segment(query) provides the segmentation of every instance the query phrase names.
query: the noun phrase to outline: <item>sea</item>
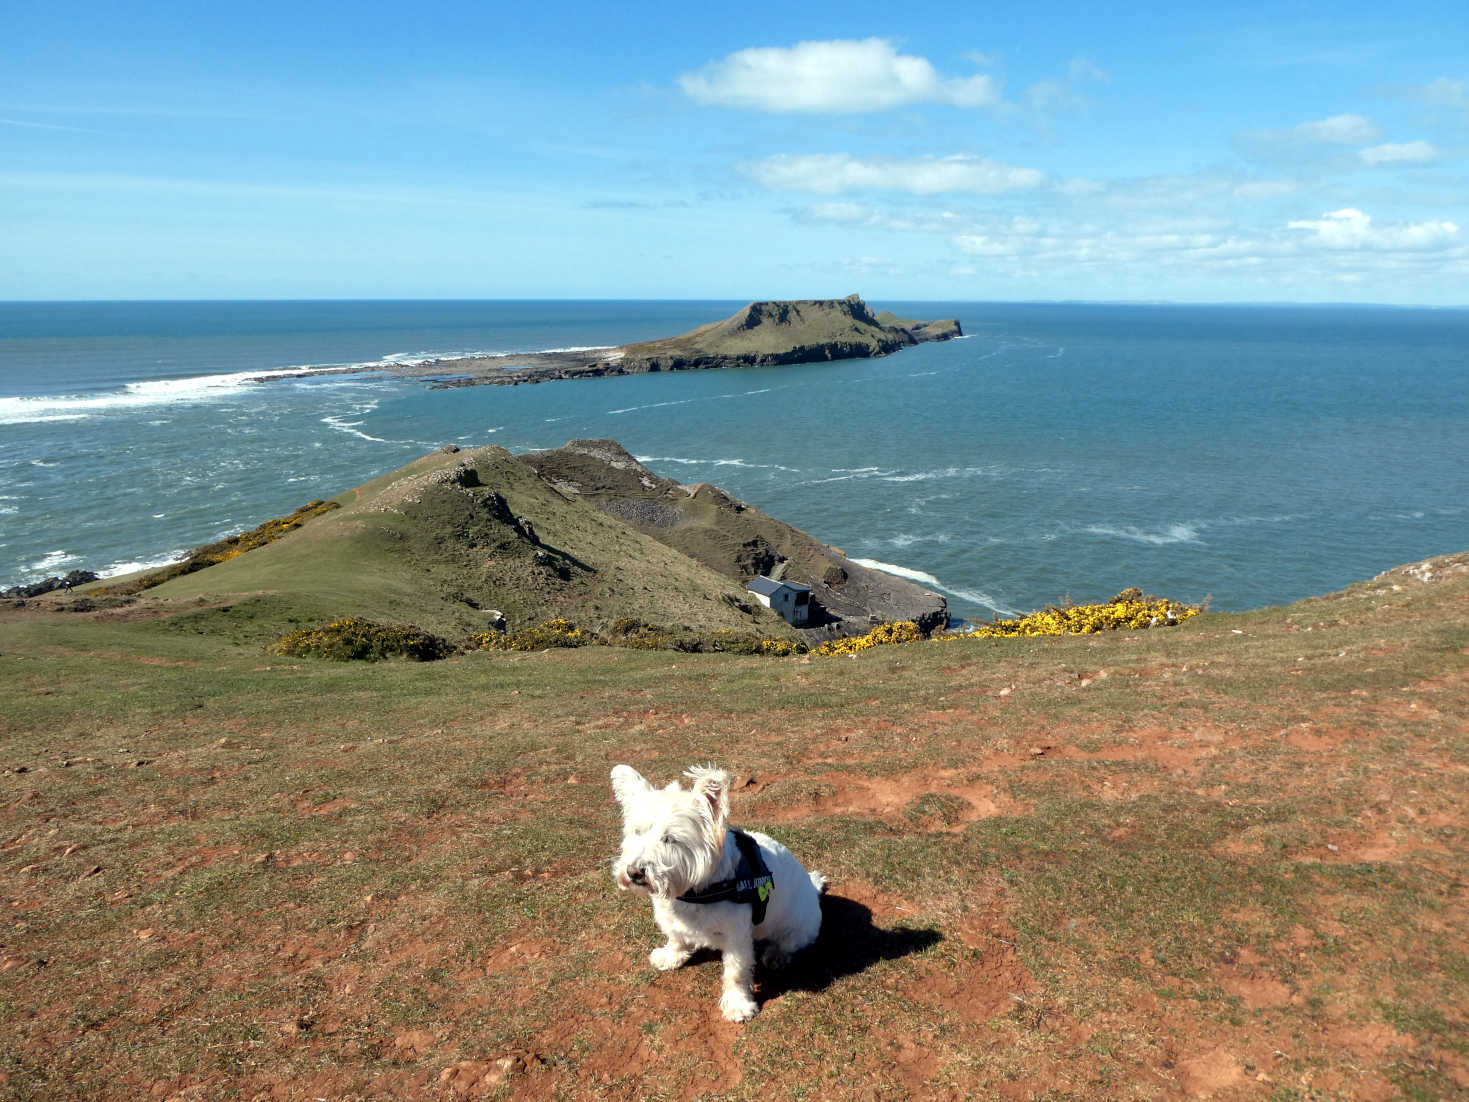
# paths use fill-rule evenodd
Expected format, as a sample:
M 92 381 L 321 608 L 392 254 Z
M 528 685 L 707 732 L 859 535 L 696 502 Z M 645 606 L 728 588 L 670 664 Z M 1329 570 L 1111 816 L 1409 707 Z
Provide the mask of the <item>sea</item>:
M 958 317 L 966 336 L 870 360 L 441 390 L 391 372 L 392 365 L 443 357 L 591 347 L 669 336 L 734 313 L 740 301 L 265 301 L 0 303 L 0 588 L 85 568 L 107 576 L 167 563 L 191 549 L 360 484 L 444 445 L 497 444 L 517 453 L 595 437 L 613 437 L 657 473 L 685 483 L 709 482 L 860 560 L 944 593 L 955 616 L 979 621 L 1064 601 L 1104 600 L 1128 586 L 1222 610 L 1247 610 L 1332 591 L 1402 563 L 1469 548 L 1469 310 L 1339 306 L 1234 306 L 957 302 L 871 302 L 909 318 Z

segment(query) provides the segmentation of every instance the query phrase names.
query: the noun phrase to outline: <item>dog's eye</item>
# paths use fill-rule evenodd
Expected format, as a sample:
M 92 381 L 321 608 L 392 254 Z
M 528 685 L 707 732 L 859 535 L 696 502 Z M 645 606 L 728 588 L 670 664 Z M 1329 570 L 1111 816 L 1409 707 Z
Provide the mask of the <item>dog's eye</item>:
M 666 845 L 675 846 L 678 844 L 675 838 L 671 835 L 664 835 L 661 842 Z

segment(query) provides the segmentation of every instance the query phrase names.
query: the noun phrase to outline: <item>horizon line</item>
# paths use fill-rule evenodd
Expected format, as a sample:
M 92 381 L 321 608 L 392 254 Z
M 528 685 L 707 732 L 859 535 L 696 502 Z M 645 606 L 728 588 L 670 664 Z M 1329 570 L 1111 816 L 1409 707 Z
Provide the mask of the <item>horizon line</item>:
M 640 297 L 443 297 L 409 296 L 323 297 L 305 296 L 285 298 L 255 297 L 199 298 L 44 298 L 0 299 L 0 306 L 48 305 L 141 304 L 361 303 L 428 303 L 607 302 L 647 303 L 750 302 L 799 301 L 787 298 L 703 297 L 656 298 Z M 873 296 L 874 301 L 1003 305 L 1149 306 L 1190 307 L 1314 307 L 1343 308 L 1364 307 L 1388 309 L 1469 310 L 1469 302 L 1441 304 L 1342 300 L 1292 300 L 1286 299 L 1240 300 L 1106 299 L 1068 298 L 914 298 L 899 296 Z M 858 294 L 866 302 L 868 296 Z

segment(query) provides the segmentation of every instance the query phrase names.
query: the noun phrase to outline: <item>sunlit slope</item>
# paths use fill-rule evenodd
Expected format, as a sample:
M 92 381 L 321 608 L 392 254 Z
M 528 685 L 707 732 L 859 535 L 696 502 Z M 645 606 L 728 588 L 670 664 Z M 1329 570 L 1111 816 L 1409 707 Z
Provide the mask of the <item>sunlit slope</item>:
M 706 630 L 760 628 L 770 634 L 782 634 L 781 620 L 756 606 L 737 584 L 587 502 L 568 499 L 499 447 L 435 453 L 335 498 L 341 506 L 271 544 L 144 592 L 139 604 L 159 611 L 213 608 L 216 616 L 250 620 L 259 632 L 348 616 L 415 625 L 450 637 L 485 629 L 495 609 L 515 628 L 560 615 L 591 627 L 623 617 Z

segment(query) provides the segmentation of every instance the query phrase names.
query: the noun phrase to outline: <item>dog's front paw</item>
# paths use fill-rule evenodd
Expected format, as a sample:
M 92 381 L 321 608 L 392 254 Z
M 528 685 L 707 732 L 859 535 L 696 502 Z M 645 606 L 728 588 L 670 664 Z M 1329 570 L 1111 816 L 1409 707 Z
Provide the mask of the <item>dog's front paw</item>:
M 685 951 L 667 945 L 654 949 L 649 956 L 649 961 L 654 968 L 660 971 L 668 971 L 676 969 L 686 962 L 690 954 Z
M 755 1016 L 759 1008 L 753 998 L 745 992 L 733 990 L 723 992 L 720 1004 L 722 1016 L 727 1020 L 733 1022 L 746 1022 Z

